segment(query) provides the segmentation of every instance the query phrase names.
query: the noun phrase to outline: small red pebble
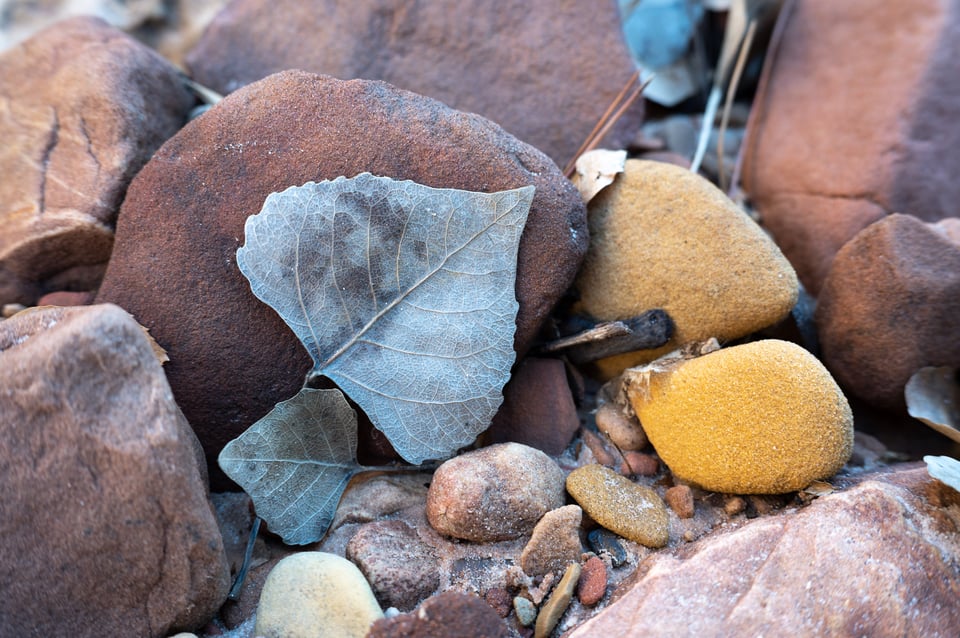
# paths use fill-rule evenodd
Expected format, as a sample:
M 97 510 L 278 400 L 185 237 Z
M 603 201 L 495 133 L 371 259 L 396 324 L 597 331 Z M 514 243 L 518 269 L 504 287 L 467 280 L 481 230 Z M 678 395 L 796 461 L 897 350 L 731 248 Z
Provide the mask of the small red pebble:
M 628 451 L 624 453 L 624 460 L 620 468 L 620 473 L 625 476 L 635 475 L 636 476 L 655 476 L 659 470 L 659 462 L 655 457 L 644 453 L 633 451 Z
M 607 579 L 607 571 L 606 566 L 600 558 L 593 556 L 587 560 L 582 569 L 577 588 L 577 594 L 580 602 L 585 606 L 592 606 L 598 603 L 603 597 L 606 591 Z
M 692 490 L 687 485 L 677 485 L 668 489 L 665 494 L 665 500 L 678 517 L 684 519 L 694 517 L 694 500 Z

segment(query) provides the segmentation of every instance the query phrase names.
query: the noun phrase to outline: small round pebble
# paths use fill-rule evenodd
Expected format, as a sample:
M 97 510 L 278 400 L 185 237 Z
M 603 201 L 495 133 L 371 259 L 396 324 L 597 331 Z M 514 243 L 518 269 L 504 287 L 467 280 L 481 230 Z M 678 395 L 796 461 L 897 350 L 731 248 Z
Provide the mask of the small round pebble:
M 592 556 L 584 563 L 577 586 L 577 595 L 582 605 L 590 607 L 597 604 L 604 597 L 608 578 L 606 565 L 598 556 Z
M 747 501 L 743 498 L 739 496 L 729 496 L 724 503 L 724 511 L 729 516 L 734 516 L 743 512 L 747 506 Z
M 594 463 L 576 469 L 567 477 L 566 486 L 569 493 L 585 511 L 600 525 L 628 539 L 652 548 L 664 547 L 667 543 L 669 519 L 664 501 L 651 489 L 637 484 L 607 468 Z
M 383 617 L 381 609 L 360 570 L 351 562 L 337 555 L 323 552 L 300 552 L 280 560 L 269 574 L 263 588 L 258 606 L 254 634 L 266 638 L 312 638 L 318 636 L 336 636 L 340 638 L 364 638 L 373 622 Z
M 608 557 L 612 567 L 616 568 L 625 564 L 627 560 L 627 556 L 618 536 L 610 531 L 601 528 L 597 528 L 588 533 L 588 543 L 593 552 L 599 555 Z
M 537 617 L 537 609 L 533 602 L 523 596 L 518 596 L 513 599 L 513 606 L 520 624 L 526 627 L 533 625 Z
M 729 347 L 672 365 L 630 370 L 628 395 L 659 457 L 677 477 L 709 491 L 739 494 L 781 494 L 801 489 L 816 480 L 831 477 L 847 462 L 853 450 L 853 417 L 847 400 L 822 363 L 806 350 L 794 343 L 770 339 Z
M 628 451 L 624 453 L 624 458 L 620 468 L 620 473 L 625 476 L 655 476 L 659 470 L 659 462 L 654 456 L 634 451 Z
M 427 494 L 426 514 L 431 526 L 440 533 L 457 538 L 479 542 L 493 542 L 517 538 L 531 533 L 538 520 L 547 512 L 564 504 L 563 473 L 556 463 L 540 450 L 517 443 L 503 443 L 469 452 L 444 462 L 436 471 Z
M 520 564 L 525 573 L 532 576 L 541 576 L 551 571 L 561 572 L 568 563 L 579 561 L 582 551 L 579 534 L 582 517 L 582 509 L 576 505 L 568 505 L 548 512 L 537 524 L 529 541 L 521 553 Z
M 537 617 L 534 634 L 535 638 L 547 638 L 551 633 L 568 607 L 579 579 L 581 568 L 578 563 L 571 563 L 567 568 L 563 577 L 541 608 Z
M 610 439 L 621 451 L 632 450 L 640 450 L 647 446 L 648 440 L 638 421 L 629 418 L 615 405 L 607 403 L 600 406 L 596 411 L 595 418 L 597 429 L 607 435 Z
M 678 517 L 683 519 L 692 518 L 695 512 L 693 493 L 690 487 L 685 485 L 678 485 L 668 489 L 665 494 L 665 500 L 672 510 L 676 513 Z

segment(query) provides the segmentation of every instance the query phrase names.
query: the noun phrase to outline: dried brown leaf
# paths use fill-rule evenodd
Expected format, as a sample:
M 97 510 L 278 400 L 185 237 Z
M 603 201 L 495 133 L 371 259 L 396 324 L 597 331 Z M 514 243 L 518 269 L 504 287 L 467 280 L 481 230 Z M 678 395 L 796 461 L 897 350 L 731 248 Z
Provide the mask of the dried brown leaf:
M 960 384 L 957 380 L 957 370 L 949 367 L 926 367 L 920 369 L 910 378 L 905 388 L 905 397 L 909 414 L 954 441 L 960 443 Z
M 585 153 L 578 158 L 575 165 L 576 172 L 572 180 L 577 187 L 585 203 L 589 203 L 601 190 L 613 182 L 617 174 L 623 172 L 627 154 L 625 150 L 615 150 L 597 149 Z

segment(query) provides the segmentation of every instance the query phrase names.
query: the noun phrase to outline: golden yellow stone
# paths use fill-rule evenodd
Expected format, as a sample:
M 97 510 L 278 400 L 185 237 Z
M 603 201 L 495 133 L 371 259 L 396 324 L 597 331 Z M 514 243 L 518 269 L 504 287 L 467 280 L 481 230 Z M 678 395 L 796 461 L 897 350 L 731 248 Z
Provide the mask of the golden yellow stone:
M 628 370 L 628 395 L 647 435 L 662 460 L 677 477 L 711 491 L 745 494 L 788 493 L 835 474 L 851 456 L 853 443 L 853 418 L 848 402 L 829 372 L 813 355 L 794 343 L 776 340 L 763 340 L 720 350 L 668 366 L 653 364 L 646 369 Z
M 718 338 L 721 342 L 742 337 L 782 320 L 797 302 L 798 284 L 794 269 L 762 229 L 709 181 L 683 168 L 666 163 L 628 159 L 624 172 L 589 204 L 590 247 L 576 285 L 581 297 L 580 309 L 599 320 L 625 319 L 655 308 L 665 308 L 675 323 L 675 337 L 663 348 L 621 355 L 600 361 L 599 369 L 608 378 L 631 366 L 646 363 L 689 342 Z

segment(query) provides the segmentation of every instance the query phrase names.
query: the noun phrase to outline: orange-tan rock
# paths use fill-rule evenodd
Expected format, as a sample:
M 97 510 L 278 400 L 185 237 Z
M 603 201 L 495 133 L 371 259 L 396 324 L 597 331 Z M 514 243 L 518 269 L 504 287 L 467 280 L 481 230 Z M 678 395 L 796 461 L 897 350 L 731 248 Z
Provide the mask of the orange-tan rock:
M 848 402 L 830 374 L 814 356 L 796 344 L 777 340 L 763 340 L 720 350 L 671 365 L 655 365 L 629 371 L 628 396 L 659 457 L 677 477 L 708 490 L 730 493 L 784 493 L 800 489 L 815 480 L 827 478 L 836 473 L 851 456 L 853 441 L 853 418 Z
M 566 481 L 566 489 L 588 515 L 603 527 L 637 543 L 654 548 L 662 547 L 668 543 L 669 521 L 665 503 L 652 489 L 635 483 L 600 464 L 589 464 L 572 471 Z
M 761 228 L 707 180 L 680 167 L 659 162 L 628 160 L 623 174 L 589 203 L 590 247 L 576 286 L 582 298 L 582 310 L 600 320 L 624 319 L 654 308 L 666 309 L 675 324 L 674 338 L 663 348 L 603 359 L 599 366 L 604 376 L 612 376 L 625 368 L 650 361 L 686 343 L 715 337 L 722 341 L 739 338 L 782 320 L 797 301 L 798 285 L 795 272 L 774 243 Z

